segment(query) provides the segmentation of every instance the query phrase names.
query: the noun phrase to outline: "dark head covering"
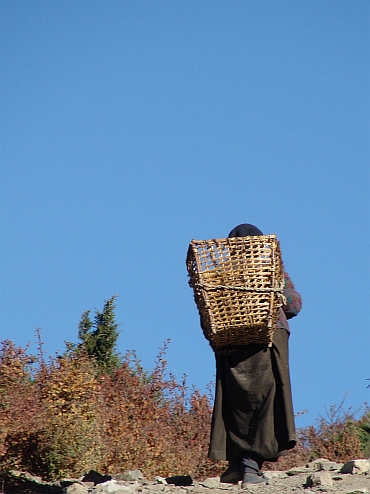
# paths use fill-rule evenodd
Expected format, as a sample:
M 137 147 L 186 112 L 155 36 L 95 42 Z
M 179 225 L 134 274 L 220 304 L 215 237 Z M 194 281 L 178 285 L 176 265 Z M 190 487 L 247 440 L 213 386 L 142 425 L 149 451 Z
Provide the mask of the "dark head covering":
M 255 236 L 263 235 L 263 234 L 258 228 L 253 225 L 249 224 L 241 224 L 236 227 L 230 232 L 228 237 L 230 238 L 234 237 Z

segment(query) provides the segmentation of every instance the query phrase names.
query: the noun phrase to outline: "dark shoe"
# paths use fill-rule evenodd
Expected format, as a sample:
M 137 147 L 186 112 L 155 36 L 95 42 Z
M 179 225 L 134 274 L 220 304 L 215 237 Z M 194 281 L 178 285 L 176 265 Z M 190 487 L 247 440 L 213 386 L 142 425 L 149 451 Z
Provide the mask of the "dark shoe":
M 243 467 L 240 461 L 236 463 L 230 463 L 229 466 L 221 476 L 220 478 L 220 482 L 225 483 L 230 483 L 235 484 L 242 480 L 243 478 Z
M 246 488 L 251 484 L 256 484 L 265 483 L 265 479 L 260 476 L 260 469 L 262 465 L 263 461 L 259 459 L 254 459 L 250 458 L 243 458 L 242 464 L 243 466 L 243 471 L 242 488 Z
M 255 473 L 245 473 L 243 477 L 242 484 L 242 488 L 244 488 L 248 487 L 249 484 L 258 484 L 267 482 L 260 476 Z

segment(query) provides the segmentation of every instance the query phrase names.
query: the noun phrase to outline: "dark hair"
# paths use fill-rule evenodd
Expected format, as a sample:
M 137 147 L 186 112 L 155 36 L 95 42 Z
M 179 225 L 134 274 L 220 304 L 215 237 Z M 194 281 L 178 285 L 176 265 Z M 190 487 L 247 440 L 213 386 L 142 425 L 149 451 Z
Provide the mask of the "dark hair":
M 228 238 L 234 237 L 255 236 L 263 235 L 263 233 L 256 226 L 249 224 L 241 224 L 237 226 L 229 233 Z

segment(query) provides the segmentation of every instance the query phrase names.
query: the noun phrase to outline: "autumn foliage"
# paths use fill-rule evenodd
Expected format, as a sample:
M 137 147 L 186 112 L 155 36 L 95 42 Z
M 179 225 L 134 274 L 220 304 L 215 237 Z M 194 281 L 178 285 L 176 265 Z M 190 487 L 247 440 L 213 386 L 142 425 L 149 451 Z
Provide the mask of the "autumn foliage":
M 131 352 L 115 360 L 109 368 L 102 367 L 91 351 L 86 352 L 83 345 L 68 345 L 64 355 L 58 355 L 44 360 L 41 339 L 39 356 L 28 355 L 27 349 L 17 347 L 12 341 L 4 340 L 0 347 L 0 477 L 12 469 L 24 470 L 47 479 L 78 476 L 92 469 L 108 474 L 118 473 L 128 469 L 140 469 L 148 480 L 155 476 L 190 475 L 196 479 L 217 475 L 225 468 L 225 463 L 207 460 L 212 408 L 210 397 L 188 387 L 185 376 L 179 383 L 168 371 L 165 359 L 168 341 L 160 350 L 152 371 L 143 369 L 135 353 Z M 316 457 L 325 457 L 332 460 L 343 461 L 369 453 L 369 430 L 370 418 L 368 408 L 360 420 L 356 420 L 354 414 L 344 413 L 342 406 L 331 408 L 328 419 L 321 418 L 317 425 L 299 431 L 298 445 L 289 455 L 269 467 L 281 469 L 299 465 Z M 85 331 L 84 336 L 91 334 L 94 338 L 103 327 L 96 325 L 94 332 Z M 111 319 L 108 324 L 116 331 Z
M 210 467 L 206 459 L 211 416 L 211 406 L 208 397 L 195 390 L 188 390 L 185 379 L 179 384 L 172 375 L 167 375 L 164 354 L 167 344 L 161 349 L 154 369 L 149 372 L 143 370 L 135 354 L 130 353 L 123 357 L 120 366 L 111 373 L 101 373 L 94 361 L 82 351 L 69 352 L 62 357 L 56 356 L 47 362 L 39 357 L 28 356 L 25 350 L 7 340 L 2 343 L 0 350 L 0 466 L 2 472 L 15 468 L 28 471 L 46 478 L 80 475 L 84 472 L 93 469 L 106 473 L 116 473 L 128 469 L 139 468 L 148 479 L 156 475 L 169 476 L 183 474 L 197 476 L 205 474 Z

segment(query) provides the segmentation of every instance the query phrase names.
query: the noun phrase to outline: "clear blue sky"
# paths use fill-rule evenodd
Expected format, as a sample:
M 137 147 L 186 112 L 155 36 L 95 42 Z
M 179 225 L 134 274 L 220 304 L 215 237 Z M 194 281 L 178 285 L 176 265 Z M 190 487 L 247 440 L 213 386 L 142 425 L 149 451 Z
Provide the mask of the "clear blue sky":
M 190 240 L 224 237 L 240 222 L 255 223 L 264 233 L 276 233 L 281 243 L 285 266 L 303 298 L 303 311 L 291 324 L 291 373 L 296 411 L 309 410 L 296 423 L 305 426 L 348 393 L 346 404 L 356 408 L 370 399 L 370 388 L 369 285 L 370 36 L 370 2 L 359 0 L 162 1 L 2 0 L 1 7 L 1 336 L 23 346 L 30 340 L 35 350 L 35 327 L 40 327 L 47 352 L 63 351 L 65 341 L 77 341 L 77 325 L 84 309 L 102 309 L 105 300 L 117 293 L 116 317 L 120 325 L 119 351 L 136 350 L 145 368 L 151 368 L 163 340 L 171 338 L 167 364 L 179 379 L 186 372 L 189 382 L 202 390 L 214 379 L 214 357 L 199 327 L 197 310 L 187 280 L 185 257 Z

